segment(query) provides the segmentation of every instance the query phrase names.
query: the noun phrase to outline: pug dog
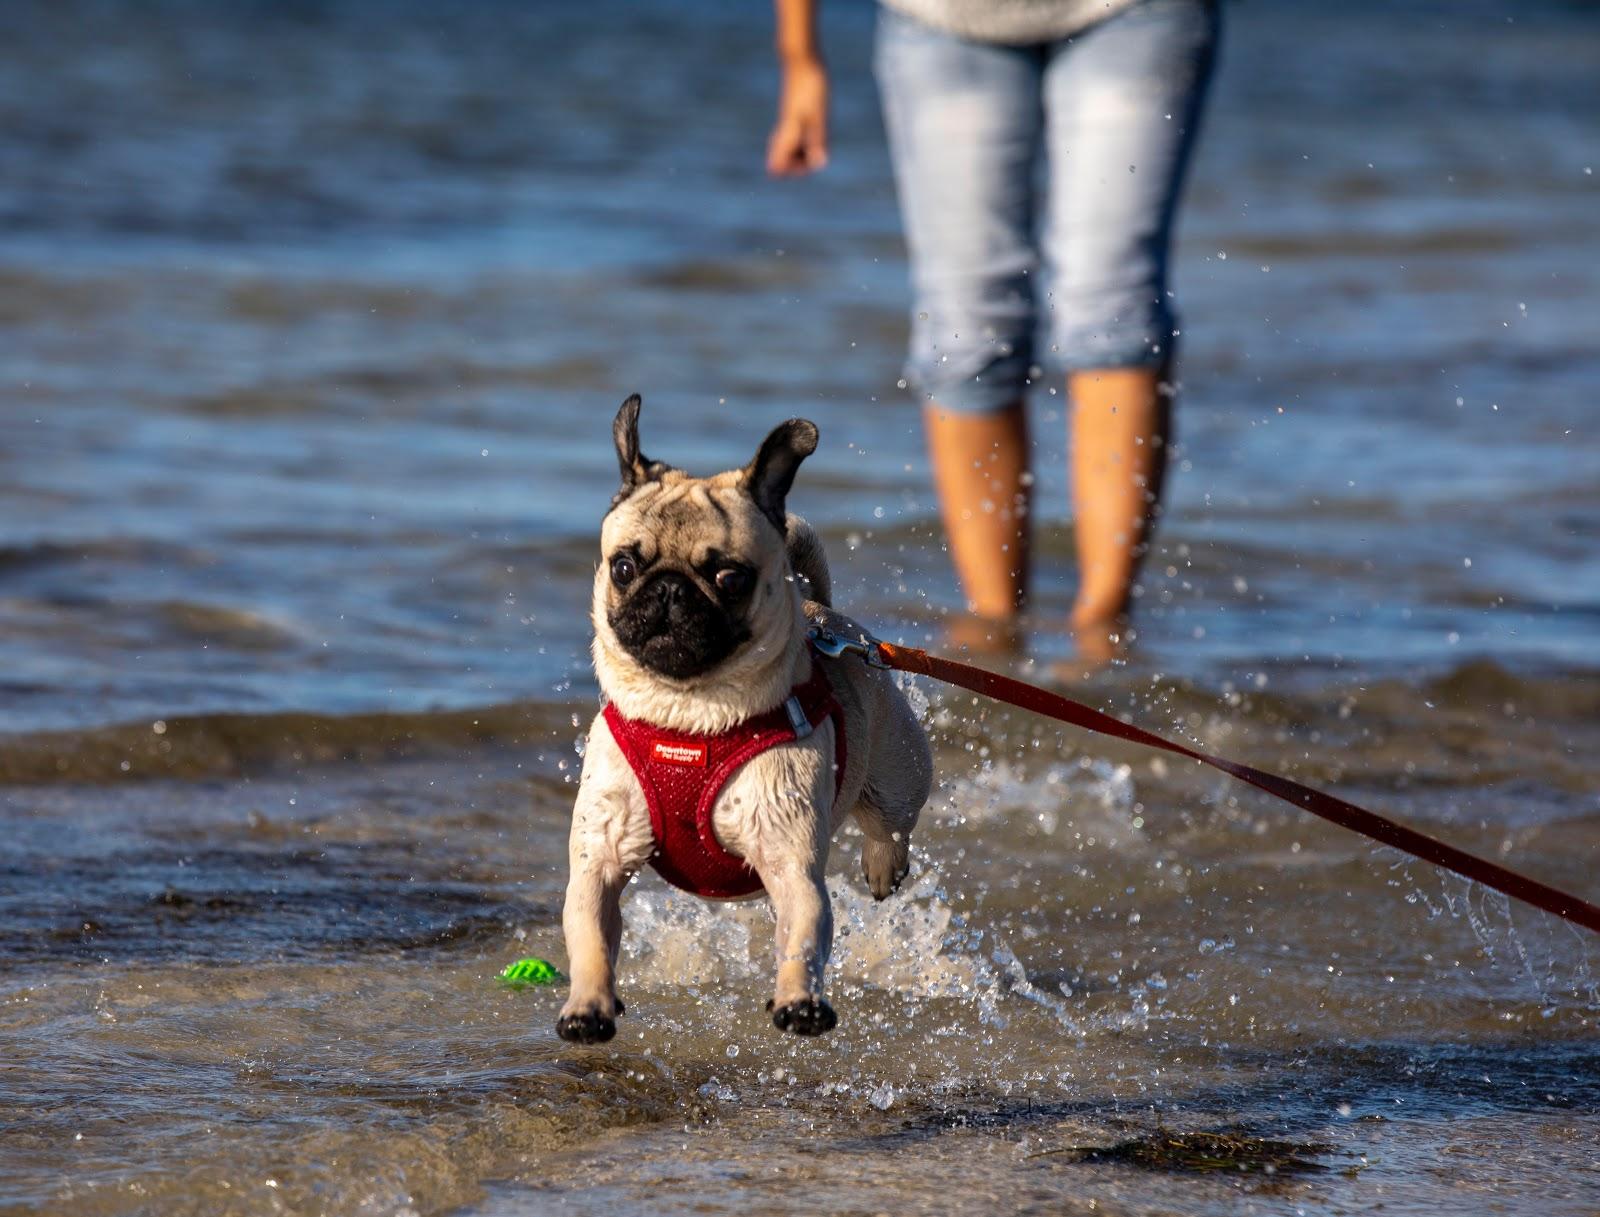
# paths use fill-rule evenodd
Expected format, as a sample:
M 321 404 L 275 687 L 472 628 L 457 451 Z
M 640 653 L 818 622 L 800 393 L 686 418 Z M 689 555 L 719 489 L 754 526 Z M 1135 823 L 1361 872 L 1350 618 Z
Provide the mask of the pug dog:
M 888 674 L 857 653 L 825 657 L 807 634 L 817 624 L 839 637 L 865 638 L 859 626 L 832 610 L 828 568 L 816 533 L 786 506 L 797 471 L 819 442 L 815 424 L 796 418 L 774 428 L 746 466 L 702 479 L 644 456 L 638 439 L 641 398 L 634 394 L 622 404 L 612 428 L 622 483 L 604 519 L 592 600 L 593 662 L 607 704 L 589 729 L 569 840 L 569 879 L 562 916 L 572 984 L 556 1028 L 562 1039 L 583 1044 L 611 1040 L 624 1008 L 615 987 L 623 887 L 648 864 L 673 883 L 715 899 L 768 896 L 776 917 L 776 977 L 768 1009 L 779 1030 L 815 1036 L 834 1028 L 837 1019 L 823 992 L 833 923 L 825 881 L 831 838 L 852 817 L 864 835 L 860 865 L 874 898 L 886 899 L 908 874 L 910 835 L 930 792 L 932 773 L 930 747 L 915 714 Z

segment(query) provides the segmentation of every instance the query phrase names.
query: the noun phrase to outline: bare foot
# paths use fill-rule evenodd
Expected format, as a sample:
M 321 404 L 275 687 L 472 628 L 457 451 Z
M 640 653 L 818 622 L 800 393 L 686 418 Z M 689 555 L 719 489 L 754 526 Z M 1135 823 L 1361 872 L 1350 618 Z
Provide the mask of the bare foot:
M 1074 610 L 1071 621 L 1078 663 L 1091 672 L 1124 658 L 1135 635 L 1125 614 L 1099 615 Z
M 1082 628 L 1072 631 L 1073 655 L 1049 663 L 1044 672 L 1052 684 L 1067 686 L 1074 686 L 1093 681 L 1098 674 L 1122 661 L 1127 651 L 1127 637 L 1116 628 L 1110 625 L 1091 629 Z
M 1021 653 L 1023 638 L 1016 618 L 996 618 L 967 613 L 953 615 L 946 621 L 945 634 L 946 644 L 962 655 L 974 658 L 1008 658 Z

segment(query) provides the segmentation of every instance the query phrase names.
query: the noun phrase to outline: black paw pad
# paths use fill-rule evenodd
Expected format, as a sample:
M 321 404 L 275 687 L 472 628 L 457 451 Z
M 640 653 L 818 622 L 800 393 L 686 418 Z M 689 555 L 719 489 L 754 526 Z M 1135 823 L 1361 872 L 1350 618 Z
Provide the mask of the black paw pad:
M 768 1002 L 768 1009 L 772 1011 L 773 1022 L 779 1029 L 805 1036 L 818 1036 L 831 1030 L 836 1026 L 837 1018 L 831 1006 L 823 999 L 808 998 L 777 1007 Z
M 564 1015 L 558 1020 L 557 1031 L 560 1038 L 568 1042 L 589 1044 L 607 1042 L 616 1036 L 616 1025 L 614 1019 L 593 1013 Z

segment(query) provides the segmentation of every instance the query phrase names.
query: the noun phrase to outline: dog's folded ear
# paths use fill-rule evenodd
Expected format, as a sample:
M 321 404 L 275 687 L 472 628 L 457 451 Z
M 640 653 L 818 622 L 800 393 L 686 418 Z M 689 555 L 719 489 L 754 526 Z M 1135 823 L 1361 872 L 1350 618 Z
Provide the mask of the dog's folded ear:
M 763 442 L 756 455 L 743 472 L 742 486 L 782 535 L 786 526 L 786 500 L 801 462 L 815 451 L 819 438 L 818 428 L 812 422 L 802 419 L 791 419 L 777 426 Z
M 621 480 L 619 491 L 612 501 L 613 509 L 645 482 L 659 479 L 670 467 L 661 462 L 652 461 L 641 452 L 638 435 L 638 425 L 642 402 L 640 394 L 631 394 L 622 404 L 613 424 L 613 436 L 618 458 Z

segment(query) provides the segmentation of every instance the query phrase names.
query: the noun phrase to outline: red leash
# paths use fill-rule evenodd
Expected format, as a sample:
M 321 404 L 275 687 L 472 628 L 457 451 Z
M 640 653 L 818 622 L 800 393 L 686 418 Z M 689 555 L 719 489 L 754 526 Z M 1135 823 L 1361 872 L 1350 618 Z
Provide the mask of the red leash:
M 824 633 L 818 648 L 828 655 L 856 651 L 870 663 L 936 679 L 1092 732 L 1152 747 L 1206 764 L 1326 820 L 1451 871 L 1593 931 L 1600 932 L 1600 907 L 1469 853 L 1344 800 L 1288 779 L 1168 740 L 1068 698 L 983 669 L 926 653 L 919 649 L 871 640 L 852 642 Z

